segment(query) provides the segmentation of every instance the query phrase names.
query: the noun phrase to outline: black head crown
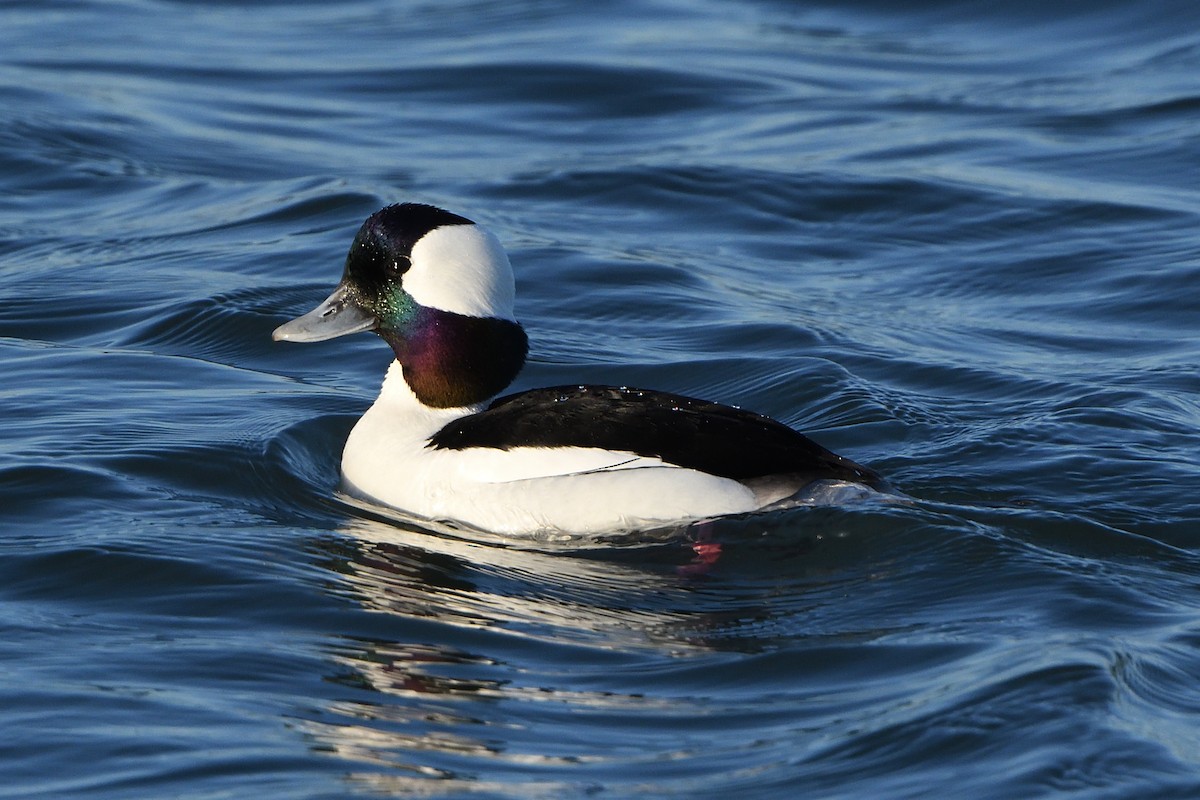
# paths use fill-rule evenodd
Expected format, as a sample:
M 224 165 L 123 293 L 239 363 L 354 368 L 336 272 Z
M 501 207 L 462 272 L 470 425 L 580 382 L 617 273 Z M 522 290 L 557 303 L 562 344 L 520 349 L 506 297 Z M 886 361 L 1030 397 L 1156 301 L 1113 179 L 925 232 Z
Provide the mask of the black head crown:
M 347 256 L 343 278 L 367 293 L 380 290 L 387 281 L 404 273 L 411 265 L 410 257 L 413 246 L 430 231 L 443 226 L 474 224 L 473 221 L 431 205 L 412 203 L 402 203 L 386 207 L 370 216 L 361 226 L 354 239 Z

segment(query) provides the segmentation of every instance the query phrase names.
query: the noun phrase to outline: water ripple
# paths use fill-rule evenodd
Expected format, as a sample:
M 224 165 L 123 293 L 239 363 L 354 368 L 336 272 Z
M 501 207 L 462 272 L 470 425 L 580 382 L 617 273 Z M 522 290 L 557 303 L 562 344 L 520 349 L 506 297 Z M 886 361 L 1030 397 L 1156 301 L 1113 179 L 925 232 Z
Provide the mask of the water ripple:
M 0 12 L 0 254 L 3 258 L 0 613 L 5 797 L 478 795 L 1016 796 L 1190 797 L 1197 795 L 1197 474 L 1197 199 L 1194 184 L 1197 45 L 1185 4 L 871 4 L 470 2 L 433 3 L 9 2 Z M 376 391 L 391 353 L 371 335 L 298 348 L 271 342 L 270 330 L 326 296 L 363 217 L 401 199 L 438 203 L 488 224 L 511 252 L 533 353 L 517 387 L 588 381 L 673 390 L 762 410 L 883 471 L 904 493 L 896 502 L 792 510 L 622 536 L 515 541 L 363 505 L 339 494 L 340 447 Z

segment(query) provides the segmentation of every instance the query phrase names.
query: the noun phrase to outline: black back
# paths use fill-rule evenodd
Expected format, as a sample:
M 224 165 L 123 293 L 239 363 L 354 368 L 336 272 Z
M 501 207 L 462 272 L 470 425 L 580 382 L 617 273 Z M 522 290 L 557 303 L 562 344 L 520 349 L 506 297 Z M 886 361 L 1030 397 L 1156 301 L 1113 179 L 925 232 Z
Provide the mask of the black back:
M 430 446 L 441 449 L 540 447 L 590 447 L 630 452 L 739 481 L 789 473 L 809 479 L 831 478 L 882 487 L 883 480 L 873 471 L 829 451 L 793 429 L 767 417 L 732 407 L 672 394 L 622 387 L 592 386 L 567 386 L 532 390 L 496 399 L 486 410 L 453 421 L 430 438 Z

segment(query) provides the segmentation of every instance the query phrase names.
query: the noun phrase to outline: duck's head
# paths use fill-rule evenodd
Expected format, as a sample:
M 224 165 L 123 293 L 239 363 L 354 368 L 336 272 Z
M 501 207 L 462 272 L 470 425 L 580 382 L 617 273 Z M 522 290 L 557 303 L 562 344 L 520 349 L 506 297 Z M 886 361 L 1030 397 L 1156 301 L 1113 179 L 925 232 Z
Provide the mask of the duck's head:
M 272 334 L 276 341 L 315 342 L 362 331 L 375 331 L 391 345 L 410 389 L 424 404 L 437 407 L 467 406 L 485 401 L 507 386 L 522 367 L 527 350 L 527 337 L 513 318 L 514 280 L 510 263 L 496 236 L 467 219 L 433 206 L 407 203 L 384 207 L 361 225 L 348 253 L 341 282 L 331 295 L 312 311 L 277 328 Z

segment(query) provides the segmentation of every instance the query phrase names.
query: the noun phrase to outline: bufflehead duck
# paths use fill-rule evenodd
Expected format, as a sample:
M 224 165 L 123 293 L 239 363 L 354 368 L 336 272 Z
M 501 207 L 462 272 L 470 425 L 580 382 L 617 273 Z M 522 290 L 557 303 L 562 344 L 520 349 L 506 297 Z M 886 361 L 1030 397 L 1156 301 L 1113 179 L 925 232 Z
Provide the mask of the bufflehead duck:
M 878 473 L 831 452 L 782 423 L 737 408 L 666 393 L 625 387 L 576 385 L 537 389 L 492 399 L 513 381 L 527 358 L 527 336 L 513 316 L 515 282 L 509 261 L 496 236 L 468 219 L 433 206 L 407 203 L 386 207 L 365 220 L 351 245 L 340 284 L 318 308 L 275 329 L 274 340 L 313 342 L 362 331 L 375 331 L 395 353 L 377 400 L 352 429 L 343 452 L 342 473 L 350 492 L 418 517 L 455 522 L 502 534 L 596 533 L 638 529 L 814 501 L 846 487 L 861 496 L 885 488 Z

